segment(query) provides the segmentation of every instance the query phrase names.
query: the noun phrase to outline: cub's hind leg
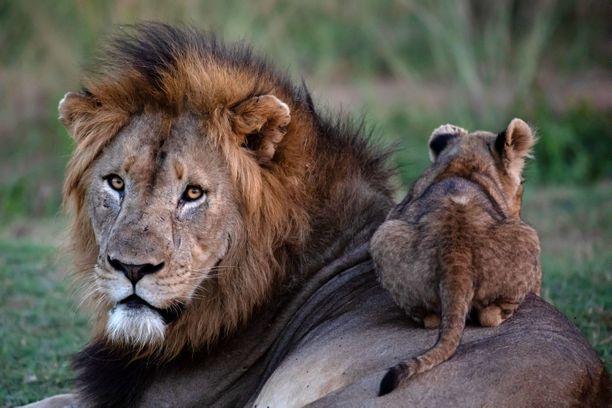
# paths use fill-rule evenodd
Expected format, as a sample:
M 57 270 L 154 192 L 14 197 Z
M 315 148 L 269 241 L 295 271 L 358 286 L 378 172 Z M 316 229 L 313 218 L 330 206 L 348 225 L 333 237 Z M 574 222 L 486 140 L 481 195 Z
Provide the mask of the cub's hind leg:
M 411 224 L 396 219 L 386 221 L 376 230 L 370 241 L 370 252 L 380 274 L 381 270 L 384 274 L 391 272 L 387 269 L 397 268 L 404 269 L 411 250 L 416 245 L 418 232 Z
M 486 245 L 479 248 L 478 258 L 484 260 L 496 260 L 496 262 L 483 262 L 480 283 L 476 298 L 477 309 L 479 322 L 483 326 L 498 326 L 512 316 L 529 291 L 539 295 L 541 282 L 541 272 L 539 260 L 540 249 L 537 235 L 534 229 L 519 221 L 509 221 L 500 224 L 490 230 L 487 239 L 493 245 Z
M 428 252 L 420 248 L 422 234 L 417 226 L 404 221 L 395 219 L 386 221 L 377 229 L 370 242 L 370 250 L 381 285 L 390 293 L 396 303 L 415 321 L 421 322 L 435 309 L 438 302 L 437 287 L 433 282 L 433 277 L 431 265 L 432 258 Z
M 492 270 L 485 272 L 484 280 L 490 274 L 503 280 L 497 283 L 503 285 L 505 295 L 501 295 L 498 299 L 509 300 L 512 304 L 515 299 L 522 299 L 529 291 L 539 295 L 541 286 L 540 244 L 536 231 L 528 225 L 518 221 L 508 221 L 498 225 L 489 231 L 488 241 L 498 244 L 482 248 L 484 256 L 480 259 L 496 259 L 499 263 L 488 266 Z

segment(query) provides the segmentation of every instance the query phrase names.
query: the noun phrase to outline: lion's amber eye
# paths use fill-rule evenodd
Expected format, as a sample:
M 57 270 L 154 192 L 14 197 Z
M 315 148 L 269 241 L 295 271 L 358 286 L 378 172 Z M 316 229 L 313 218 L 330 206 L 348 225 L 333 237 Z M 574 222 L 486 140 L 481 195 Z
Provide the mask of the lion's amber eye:
M 188 201 L 194 201 L 200 199 L 204 194 L 204 193 L 203 189 L 197 186 L 191 185 L 186 187 L 186 189 L 183 194 L 183 200 Z
M 117 175 L 115 175 L 114 174 L 107 177 L 107 181 L 110 187 L 115 190 L 120 192 L 124 190 L 125 184 L 124 180 L 120 177 Z

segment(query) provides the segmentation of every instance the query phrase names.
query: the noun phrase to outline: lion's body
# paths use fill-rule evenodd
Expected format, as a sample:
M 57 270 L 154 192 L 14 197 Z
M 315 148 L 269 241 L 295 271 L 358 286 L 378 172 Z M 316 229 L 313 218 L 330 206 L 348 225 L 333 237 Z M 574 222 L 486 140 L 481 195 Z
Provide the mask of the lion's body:
M 280 310 L 257 314 L 240 334 L 224 341 L 210 352 L 183 355 L 164 365 L 144 367 L 142 362 L 129 366 L 126 361 L 107 357 L 99 360 L 97 385 L 100 393 L 108 398 L 136 386 L 142 393 L 139 407 L 229 407 L 252 406 L 257 402 L 257 407 L 300 407 L 311 401 L 313 407 L 493 407 L 561 407 L 604 406 L 608 384 L 602 365 L 579 331 L 556 310 L 536 296 L 528 296 L 513 318 L 497 328 L 466 327 L 463 343 L 452 359 L 383 397 L 377 397 L 380 380 L 389 367 L 405 356 L 415 356 L 432 346 L 437 334 L 407 320 L 405 314 L 378 283 L 372 267 L 362 249 L 338 259 L 338 265 L 331 265 L 313 276 L 308 286 L 275 305 Z M 77 394 L 48 400 L 35 408 L 64 407 L 67 401 L 81 407 Z
M 368 241 L 392 206 L 386 157 L 365 142 L 360 132 L 320 117 L 305 89 L 298 89 L 243 47 L 226 47 L 207 36 L 160 25 L 146 25 L 116 42 L 99 74 L 87 80 L 84 94 L 68 94 L 60 107 L 61 118 L 77 142 L 65 183 L 66 200 L 74 218 L 72 236 L 79 277 L 96 308 L 93 340 L 76 358 L 78 393 L 41 402 L 41 408 L 71 401 L 83 406 L 298 406 L 321 400 L 322 406 L 354 404 L 357 396 L 362 406 L 403 402 L 395 395 L 383 402 L 377 399 L 372 373 L 380 373 L 400 356 L 413 354 L 431 341 L 430 334 L 407 324 L 387 293 L 378 285 L 367 251 Z M 603 367 L 577 330 L 542 301 L 531 302 L 535 312 L 513 320 L 527 329 L 502 333 L 466 331 L 466 336 L 508 360 L 535 352 L 547 357 L 534 366 L 541 371 L 497 390 L 485 387 L 490 378 L 501 378 L 509 371 L 486 357 L 472 368 L 492 373 L 487 379 L 474 377 L 468 381 L 450 368 L 430 377 L 433 382 L 443 379 L 446 397 L 469 384 L 475 395 L 459 402 L 496 401 L 508 407 L 510 385 L 530 384 L 533 390 L 525 401 L 557 401 L 561 398 L 601 398 Z M 543 372 L 551 374 L 563 365 L 566 377 L 554 384 L 539 384 Z M 560 352 L 546 341 L 566 330 L 559 340 L 569 352 Z M 421 394 L 399 394 L 416 402 Z M 519 342 L 529 330 L 536 332 L 526 342 Z M 528 362 L 521 359 L 514 366 L 517 370 Z M 435 399 L 422 398 L 424 406 Z

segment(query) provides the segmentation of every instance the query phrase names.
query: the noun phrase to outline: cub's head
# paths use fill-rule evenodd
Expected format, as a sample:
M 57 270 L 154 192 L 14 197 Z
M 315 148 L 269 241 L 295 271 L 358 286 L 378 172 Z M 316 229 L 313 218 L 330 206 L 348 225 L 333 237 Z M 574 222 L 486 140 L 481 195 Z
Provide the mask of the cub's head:
M 269 294 L 284 272 L 277 261 L 282 246 L 299 246 L 308 227 L 302 184 L 297 182 L 308 159 L 294 128 L 307 126 L 292 90 L 244 49 L 224 49 L 209 37 L 160 25 L 138 27 L 131 37 L 117 40 L 108 52 L 103 71 L 86 79 L 84 92 L 67 94 L 59 104 L 60 118 L 77 144 L 66 174 L 64 198 L 73 218 L 72 245 L 77 264 L 77 275 L 86 297 L 95 309 L 95 337 L 120 347 L 135 348 L 146 354 L 174 355 L 184 347 L 210 344 L 222 333 L 235 329 Z
M 530 157 L 532 149 L 535 143 L 535 138 L 532 130 L 522 119 L 513 119 L 504 131 L 497 134 L 484 131 L 469 133 L 464 129 L 453 125 L 444 125 L 434 130 L 429 140 L 429 154 L 432 161 L 432 166 L 423 180 L 419 180 L 415 187 L 424 186 L 427 181 L 432 182 L 446 177 L 457 176 L 473 179 L 486 188 L 491 196 L 505 205 L 510 215 L 519 217 L 523 185 L 522 173 L 526 158 Z

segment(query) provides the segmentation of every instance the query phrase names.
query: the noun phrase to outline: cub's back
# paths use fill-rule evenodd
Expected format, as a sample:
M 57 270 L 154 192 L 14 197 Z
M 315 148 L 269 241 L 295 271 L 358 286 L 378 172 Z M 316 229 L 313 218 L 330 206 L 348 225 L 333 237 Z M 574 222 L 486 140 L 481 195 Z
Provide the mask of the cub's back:
M 437 289 L 444 269 L 440 266 L 447 262 L 446 257 L 456 252 L 480 254 L 475 247 L 483 245 L 491 238 L 488 232 L 497 224 L 503 222 L 504 217 L 498 205 L 480 185 L 461 177 L 450 177 L 432 184 L 418 197 L 414 197 L 405 205 L 400 204 L 385 223 L 380 227 L 371 240 L 370 251 L 380 276 L 382 285 L 389 290 L 403 309 L 408 310 L 420 307 L 439 311 L 440 301 Z M 471 265 L 464 271 L 477 279 L 486 272 L 470 261 Z
M 450 177 L 435 183 L 428 187 L 420 197 L 413 198 L 403 210 L 391 216 L 390 219 L 399 219 L 405 222 L 414 224 L 429 225 L 435 229 L 446 227 L 443 223 L 453 220 L 462 223 L 468 223 L 476 227 L 485 227 L 503 221 L 503 215 L 498 203 L 477 184 L 467 179 L 458 177 Z M 430 228 L 425 227 L 424 232 Z

